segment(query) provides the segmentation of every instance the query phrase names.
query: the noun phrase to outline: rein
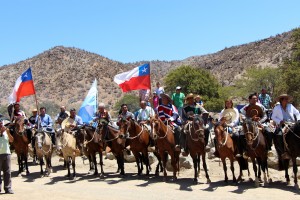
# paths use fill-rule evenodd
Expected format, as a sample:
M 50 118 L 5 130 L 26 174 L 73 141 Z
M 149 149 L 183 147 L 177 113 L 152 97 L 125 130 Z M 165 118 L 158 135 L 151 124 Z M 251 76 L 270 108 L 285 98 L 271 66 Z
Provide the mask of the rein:
M 131 137 L 126 138 L 126 139 L 130 139 L 131 140 L 136 138 L 140 136 L 142 133 L 144 129 L 144 128 L 143 124 L 141 127 L 142 129 L 138 135 Z M 127 131 L 126 134 L 128 132 L 129 128 L 130 127 L 127 127 Z M 135 123 L 135 125 L 136 125 L 136 124 Z
M 48 133 L 44 133 L 45 136 L 43 141 L 41 142 L 40 143 L 43 144 L 45 143 L 46 135 L 49 137 L 51 143 L 49 146 L 50 146 L 48 150 L 49 151 L 44 151 L 44 150 L 42 147 L 41 149 L 44 154 L 48 154 L 52 149 L 52 145 L 51 144 L 53 144 L 50 137 L 46 134 Z M 39 141 L 38 143 L 39 145 Z
M 84 141 L 83 145 L 85 146 L 93 140 L 95 136 L 96 130 L 95 130 L 92 137 L 89 141 L 86 141 L 85 134 L 84 135 Z M 86 132 L 86 131 L 85 130 L 85 132 Z
M 162 136 L 162 137 L 157 134 L 156 134 L 158 138 L 156 139 L 164 139 L 168 134 L 168 132 L 169 128 L 168 130 L 169 126 L 169 122 L 168 120 L 166 125 L 167 129 L 164 136 Z M 160 130 L 160 123 L 159 125 L 159 130 Z M 161 123 L 163 122 L 158 122 Z M 155 130 L 154 127 L 153 129 Z M 158 121 L 158 120 L 157 119 L 157 121 Z M 158 132 L 159 132 L 159 131 L 158 131 Z
M 253 133 L 248 131 L 247 133 L 245 134 L 250 134 L 254 136 L 255 136 L 253 139 L 254 142 L 257 138 L 258 139 L 257 142 L 256 146 L 254 148 L 252 147 L 253 143 L 250 148 L 251 148 L 251 150 L 255 151 L 258 146 L 260 142 L 260 138 L 257 136 L 259 136 L 259 132 L 257 124 L 255 124 L 255 127 L 253 122 L 251 122 L 253 125 Z M 249 130 L 249 127 L 247 122 L 246 125 L 248 130 Z M 254 135 L 255 133 L 256 131 L 257 133 L 258 134 Z
M 199 137 L 195 138 L 197 139 L 193 138 L 192 134 L 191 127 L 193 127 L 194 133 L 195 135 L 198 131 L 199 132 L 203 129 L 195 130 L 195 126 L 192 126 L 192 123 L 194 124 L 194 122 L 191 122 L 191 121 L 187 123 L 189 124 L 187 124 L 189 128 L 189 131 L 191 139 L 195 142 L 198 142 L 199 141 L 201 137 L 200 138 L 199 133 L 197 136 Z
M 220 145 L 225 146 L 226 142 L 227 143 L 229 133 L 228 135 L 228 127 L 226 127 L 225 130 L 226 130 L 225 133 L 226 134 L 225 141 Z

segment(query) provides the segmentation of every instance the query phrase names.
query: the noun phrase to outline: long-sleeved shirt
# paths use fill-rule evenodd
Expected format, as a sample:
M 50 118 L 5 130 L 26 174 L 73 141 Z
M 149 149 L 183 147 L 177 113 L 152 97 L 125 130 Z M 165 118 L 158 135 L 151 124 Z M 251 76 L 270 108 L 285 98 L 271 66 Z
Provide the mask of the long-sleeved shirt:
M 154 116 L 155 112 L 154 111 L 151 107 L 147 106 L 145 107 L 147 108 L 143 109 L 142 108 L 138 111 L 137 120 L 140 121 L 145 121 L 150 120 L 150 116 Z
M 184 121 L 188 120 L 189 119 L 191 115 L 195 115 L 196 114 L 200 115 L 204 113 L 208 113 L 202 106 L 198 106 L 198 105 L 194 103 L 193 105 L 187 105 L 183 108 L 183 112 L 182 116 Z
M 160 119 L 164 122 L 168 121 L 166 120 L 169 119 L 172 123 L 172 125 L 177 126 L 182 124 L 181 120 L 180 120 L 178 112 L 175 106 L 169 103 L 169 104 L 166 105 L 162 104 L 158 106 L 158 114 Z
M 286 110 L 284 112 L 284 110 L 280 104 L 276 106 L 275 106 L 272 113 L 272 117 L 270 118 L 275 121 L 277 125 L 279 125 L 281 121 L 293 121 L 300 120 L 300 114 L 298 110 L 291 104 L 287 104 Z M 296 118 L 295 120 L 294 116 L 295 114 Z
M 262 109 L 263 113 L 262 116 L 257 116 L 260 117 L 260 121 L 258 122 L 262 123 L 266 121 L 267 117 L 266 111 L 265 107 L 261 104 L 259 103 L 254 104 L 258 106 Z M 251 104 L 247 104 L 247 105 L 243 107 L 240 111 L 241 113 L 247 117 L 246 115 L 247 109 L 250 105 Z
M 43 115 L 45 116 L 40 115 L 36 120 L 36 124 L 40 123 L 40 126 L 43 127 L 51 127 L 52 129 L 53 123 L 53 122 L 51 118 L 48 114 Z

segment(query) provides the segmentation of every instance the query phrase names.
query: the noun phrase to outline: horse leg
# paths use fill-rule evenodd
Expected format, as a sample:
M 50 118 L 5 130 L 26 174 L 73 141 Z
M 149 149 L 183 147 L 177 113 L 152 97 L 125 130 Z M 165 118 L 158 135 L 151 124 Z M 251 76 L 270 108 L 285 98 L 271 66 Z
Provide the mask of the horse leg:
M 160 155 L 163 161 L 163 175 L 164 173 L 163 181 L 166 181 L 167 175 L 166 168 L 166 164 L 167 160 L 166 156 L 165 156 L 163 151 L 160 151 Z
M 94 175 L 98 175 L 97 163 L 96 158 L 96 154 L 94 151 L 91 157 L 92 157 L 92 159 L 95 171 L 94 169 Z
M 29 154 L 25 154 L 24 157 L 25 165 L 26 171 L 26 175 L 29 175 L 28 164 L 28 156 L 27 155 Z
M 299 190 L 298 179 L 297 181 L 298 177 L 297 179 L 297 173 L 298 169 L 297 168 L 296 158 L 294 155 L 292 158 L 293 166 L 294 180 L 294 185 L 295 183 L 294 187 L 298 190 Z
M 76 177 L 75 163 L 75 156 L 72 156 L 72 160 L 73 174 L 73 179 L 77 178 Z
M 149 160 L 147 148 L 146 147 L 142 153 L 146 167 L 146 176 L 149 176 L 149 173 L 151 169 L 149 162 Z
M 257 158 L 258 168 L 258 178 L 259 182 L 262 182 L 261 175 L 262 161 L 262 159 L 261 158 Z
M 209 177 L 207 167 L 205 155 L 206 156 L 205 150 L 204 153 L 202 155 L 203 169 L 204 167 L 206 177 L 207 179 L 207 183 L 211 183 L 211 181 Z
M 172 152 L 174 153 L 170 153 L 171 160 L 171 164 L 173 168 L 173 181 L 177 180 L 177 178 L 176 174 L 178 169 L 177 170 L 178 166 L 177 168 L 177 163 L 176 152 Z
M 100 162 L 101 174 L 102 177 L 104 175 L 103 164 L 103 155 L 101 150 L 99 153 Z
M 263 158 L 265 159 L 262 159 L 261 167 L 263 172 L 264 178 L 264 186 L 267 186 L 268 185 L 268 181 L 267 168 L 267 158 Z
M 135 158 L 138 170 L 138 176 L 140 176 L 142 172 L 140 164 L 140 162 L 142 166 L 141 154 L 140 156 L 139 152 L 134 151 L 133 154 Z
M 253 168 L 255 176 L 255 187 L 258 187 L 259 185 L 259 180 L 257 174 L 257 170 L 256 159 L 253 157 L 251 157 L 252 162 L 253 166 Z
M 44 171 L 43 173 L 42 161 L 41 163 L 42 158 L 39 159 L 40 161 L 39 165 L 40 163 L 40 175 L 43 176 Z
M 70 177 L 70 157 L 66 157 L 65 160 L 68 173 L 67 172 L 67 177 Z
M 122 151 L 121 150 L 120 159 L 120 163 L 121 171 L 120 173 L 123 177 L 125 175 L 124 162 L 124 156 Z
M 223 165 L 224 175 L 225 173 L 225 178 L 224 182 L 227 183 L 228 182 L 227 169 L 226 162 L 224 157 L 221 158 L 221 160 Z
M 19 166 L 18 177 L 22 172 L 22 167 L 23 169 L 22 165 L 22 161 L 20 153 L 18 156 L 17 154 L 18 160 L 18 168 Z
M 233 182 L 236 183 L 237 182 L 234 171 L 234 159 L 232 156 L 230 159 L 230 170 L 231 168 L 233 178 Z
M 192 156 L 194 168 L 194 179 L 193 180 L 196 185 L 198 182 L 198 178 L 197 180 L 198 176 L 198 172 L 197 174 L 198 168 L 198 162 L 197 155 L 194 155 Z
M 290 185 L 290 180 L 288 172 L 289 164 L 289 160 L 285 160 L 283 161 L 285 172 L 285 176 L 287 184 L 288 185 Z
M 201 155 L 197 154 L 197 167 L 198 168 L 197 171 L 198 169 L 197 174 L 198 178 L 200 175 L 200 156 Z
M 158 163 L 156 167 L 155 174 L 157 176 L 160 174 L 158 173 L 163 171 L 162 161 L 161 163 L 161 158 L 160 154 L 155 151 L 156 152 L 153 152 L 156 157 L 158 161 Z M 159 170 L 160 167 L 161 170 Z

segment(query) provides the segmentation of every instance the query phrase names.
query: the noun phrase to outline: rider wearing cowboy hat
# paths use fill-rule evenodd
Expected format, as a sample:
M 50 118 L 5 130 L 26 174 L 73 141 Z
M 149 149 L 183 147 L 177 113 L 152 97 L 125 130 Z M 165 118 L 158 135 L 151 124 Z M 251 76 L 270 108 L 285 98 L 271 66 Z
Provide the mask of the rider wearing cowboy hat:
M 298 110 L 290 103 L 292 99 L 293 98 L 289 95 L 285 94 L 281 94 L 278 98 L 279 104 L 274 107 L 272 114 L 272 119 L 276 124 L 278 129 L 274 132 L 277 133 L 276 138 L 278 141 L 278 148 L 282 151 L 281 158 L 284 159 L 289 159 L 291 158 L 288 152 L 287 153 L 287 148 L 284 146 L 283 137 L 285 131 L 282 129 L 284 128 L 286 123 L 289 122 L 295 122 L 300 119 L 300 114 Z
M 184 129 L 182 136 L 182 141 L 184 148 L 184 150 L 183 155 L 186 156 L 188 155 L 189 151 L 186 144 L 186 135 L 188 127 L 188 126 L 187 122 L 193 120 L 195 115 L 200 115 L 205 113 L 209 113 L 201 106 L 198 106 L 194 101 L 194 97 L 193 93 L 189 93 L 186 97 L 185 99 L 187 104 L 185 106 L 183 109 L 183 113 L 182 116 L 184 123 L 185 124 L 183 129 Z M 204 129 L 205 137 L 205 145 L 207 145 L 208 141 L 209 131 L 208 129 Z

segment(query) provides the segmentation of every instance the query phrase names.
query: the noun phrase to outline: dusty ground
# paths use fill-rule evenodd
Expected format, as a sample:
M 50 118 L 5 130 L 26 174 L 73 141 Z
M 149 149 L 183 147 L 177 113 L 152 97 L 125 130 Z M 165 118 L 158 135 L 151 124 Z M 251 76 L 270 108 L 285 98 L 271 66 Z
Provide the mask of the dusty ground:
M 295 190 L 293 186 L 287 186 L 284 182 L 283 172 L 272 170 L 270 172 L 273 182 L 267 187 L 260 186 L 259 188 L 255 188 L 253 182 L 249 181 L 248 175 L 243 182 L 236 185 L 231 181 L 227 185 L 223 181 L 223 171 L 217 159 L 208 161 L 210 178 L 213 183 L 207 184 L 202 170 L 198 185 L 192 182 L 193 173 L 192 169 L 181 171 L 177 181 L 173 182 L 169 180 L 166 182 L 162 182 L 162 176 L 158 177 L 151 175 L 148 179 L 144 176 L 137 177 L 136 172 L 136 168 L 134 163 L 125 163 L 126 177 L 121 177 L 115 173 L 116 169 L 116 161 L 112 160 L 104 160 L 105 164 L 104 169 L 106 174 L 102 180 L 99 176 L 88 174 L 88 162 L 83 163 L 81 158 L 77 158 L 76 164 L 77 176 L 76 180 L 70 180 L 64 176 L 68 173 L 63 168 L 62 163 L 57 156 L 53 157 L 54 172 L 48 177 L 40 177 L 39 166 L 33 164 L 30 158 L 30 175 L 23 174 L 17 178 L 17 168 L 16 155 L 13 153 L 12 166 L 12 177 L 14 195 L 0 194 L 0 200 L 13 199 L 21 199 L 40 200 L 53 199 L 57 200 L 68 199 L 141 199 L 145 200 L 150 199 L 215 199 L 249 199 L 253 200 L 262 199 L 300 199 L 300 190 Z M 232 179 L 231 173 L 229 173 L 230 180 Z M 253 173 L 251 169 L 251 177 L 253 177 Z M 171 177 L 171 171 L 167 174 Z

